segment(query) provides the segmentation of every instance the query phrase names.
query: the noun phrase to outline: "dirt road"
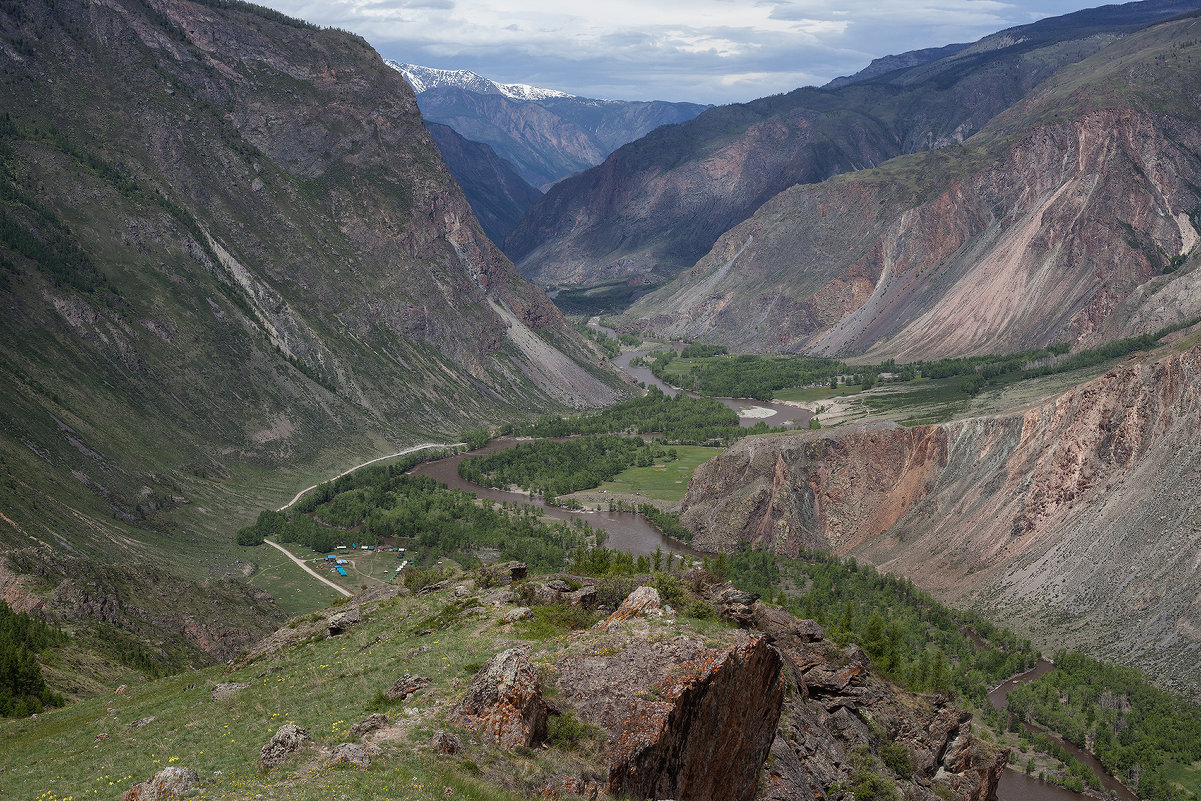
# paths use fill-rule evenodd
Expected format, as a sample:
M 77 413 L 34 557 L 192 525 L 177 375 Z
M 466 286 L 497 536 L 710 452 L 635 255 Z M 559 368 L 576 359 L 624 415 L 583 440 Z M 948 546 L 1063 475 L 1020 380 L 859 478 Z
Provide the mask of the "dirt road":
M 343 596 L 349 597 L 352 593 L 334 582 L 321 575 L 311 568 L 308 564 L 291 553 L 281 545 L 270 540 L 264 540 L 265 543 L 274 547 L 284 553 L 290 559 L 315 578 L 325 584 L 331 587 Z
M 432 443 L 424 443 L 406 449 L 396 453 L 379 457 L 354 466 L 328 480 L 334 480 L 373 463 L 410 454 L 422 450 L 433 448 L 452 448 L 465 445 L 465 443 L 452 443 L 448 444 Z M 320 485 L 315 484 L 298 492 L 291 501 L 277 510 L 282 512 L 294 504 L 306 493 Z

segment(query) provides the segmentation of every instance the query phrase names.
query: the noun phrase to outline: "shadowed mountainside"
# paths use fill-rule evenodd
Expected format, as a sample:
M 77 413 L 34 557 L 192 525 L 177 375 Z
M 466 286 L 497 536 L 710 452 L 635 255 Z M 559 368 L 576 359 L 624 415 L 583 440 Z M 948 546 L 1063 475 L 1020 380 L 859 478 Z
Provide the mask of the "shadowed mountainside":
M 523 180 L 509 163 L 498 156 L 490 146 L 466 139 L 448 126 L 428 121 L 426 125 L 450 171 L 459 184 L 483 230 L 494 243 L 502 243 L 505 236 L 515 226 L 521 214 L 543 194 Z
M 149 558 L 222 572 L 228 561 L 211 537 L 224 543 L 252 509 L 277 504 L 313 479 L 416 440 L 447 440 L 472 421 L 514 419 L 534 410 L 604 404 L 625 391 L 596 351 L 569 326 L 541 291 L 529 285 L 484 235 L 426 131 L 409 87 L 362 39 L 240 3 L 116 0 L 109 2 L 27 2 L 0 6 L 2 196 L 0 211 L 0 475 L 0 540 L 17 545 L 46 545 L 103 557 Z

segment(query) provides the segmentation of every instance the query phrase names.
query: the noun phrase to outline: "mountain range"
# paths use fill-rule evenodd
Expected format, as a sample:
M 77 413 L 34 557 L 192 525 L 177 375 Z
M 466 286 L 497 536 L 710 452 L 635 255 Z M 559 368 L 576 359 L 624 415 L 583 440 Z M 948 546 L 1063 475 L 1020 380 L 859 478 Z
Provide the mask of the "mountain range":
M 543 285 L 580 286 L 633 277 L 666 280 L 699 263 L 723 235 L 785 189 L 880 165 L 898 155 L 956 147 L 1064 68 L 1102 50 L 1145 25 L 1193 9 L 1193 4 L 1153 0 L 1078 12 L 1003 31 L 930 61 L 916 57 L 917 64 L 826 89 L 805 88 L 780 96 L 711 109 L 689 122 L 661 129 L 614 152 L 604 163 L 555 186 L 530 209 L 506 241 L 505 249 L 526 276 Z M 805 282 L 805 271 L 782 259 L 776 268 Z
M 390 66 L 404 74 L 417 93 L 417 101 L 425 120 L 448 125 L 466 139 L 488 145 L 502 158 L 509 162 L 530 185 L 543 190 L 564 178 L 600 163 L 614 150 L 661 126 L 690 120 L 707 107 L 692 103 L 656 101 L 627 101 L 585 98 L 522 84 L 502 84 L 464 70 L 443 70 L 389 61 Z
M 800 351 L 901 361 L 1029 350 L 1063 342 L 1077 349 L 1155 330 L 1196 316 L 1201 310 L 1194 274 L 1201 213 L 1201 142 L 1196 135 L 1201 108 L 1193 88 L 1201 77 L 1201 62 L 1193 61 L 1201 20 L 1188 15 L 1123 37 L 1059 72 L 963 143 L 895 159 L 875 168 L 787 189 L 721 237 L 710 252 L 661 291 L 644 298 L 627 312 L 630 324 L 661 335 L 717 342 L 750 351 Z

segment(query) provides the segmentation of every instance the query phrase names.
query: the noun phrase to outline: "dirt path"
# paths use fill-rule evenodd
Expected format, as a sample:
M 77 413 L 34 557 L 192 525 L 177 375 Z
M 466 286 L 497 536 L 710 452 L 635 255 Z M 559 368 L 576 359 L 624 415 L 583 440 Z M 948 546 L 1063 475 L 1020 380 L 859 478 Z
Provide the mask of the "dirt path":
M 422 450 L 432 448 L 451 448 L 466 445 L 460 442 L 447 444 L 433 443 L 426 443 L 414 446 L 393 454 L 379 457 L 354 466 L 328 480 L 335 480 L 365 466 L 381 461 L 410 454 Z M 320 484 L 315 484 L 298 492 L 291 501 L 277 510 L 281 512 L 292 506 L 306 493 L 316 488 Z
M 294 555 L 281 545 L 270 540 L 264 540 L 265 543 L 274 547 L 283 553 L 304 570 L 323 583 L 331 587 L 343 596 L 350 597 L 352 593 L 334 582 L 322 576 L 314 570 L 305 562 Z

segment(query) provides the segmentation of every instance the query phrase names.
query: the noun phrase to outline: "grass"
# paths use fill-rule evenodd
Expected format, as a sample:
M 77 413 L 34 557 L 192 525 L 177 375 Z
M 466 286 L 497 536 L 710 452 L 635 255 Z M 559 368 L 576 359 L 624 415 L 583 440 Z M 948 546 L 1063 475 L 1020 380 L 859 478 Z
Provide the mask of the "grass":
M 1161 773 L 1166 779 L 1182 789 L 1195 794 L 1201 794 L 1201 760 L 1188 765 L 1175 762 L 1168 762 Z
M 290 616 L 308 614 L 326 606 L 340 597 L 335 591 L 315 580 L 272 546 L 240 547 L 246 554 L 245 559 L 253 563 L 255 572 L 248 578 L 248 583 L 269 592 L 283 611 Z M 301 559 L 310 559 L 313 554 L 311 550 L 304 554 L 305 549 L 289 548 Z
M 781 401 L 808 402 L 824 400 L 830 398 L 857 395 L 860 391 L 858 385 L 844 386 L 834 389 L 827 386 L 814 388 L 810 387 L 805 388 L 801 387 L 788 388 L 777 390 L 773 393 L 773 399 Z
M 519 799 L 496 785 L 502 779 L 514 788 L 532 790 L 538 780 L 561 769 L 565 762 L 594 759 L 577 748 L 521 749 L 515 754 L 464 738 L 464 750 L 454 758 L 429 755 L 424 747 L 435 730 L 447 727 L 446 713 L 462 696 L 469 667 L 481 665 L 499 649 L 497 640 L 523 636 L 532 642 L 531 660 L 551 676 L 554 662 L 570 649 L 594 647 L 609 635 L 587 630 L 568 640 L 559 636 L 594 621 L 593 614 L 579 619 L 568 610 L 549 607 L 523 626 L 503 627 L 498 618 L 512 606 L 479 610 L 484 601 L 473 594 L 454 599 L 449 592 L 396 598 L 364 611 L 365 621 L 339 637 L 304 643 L 236 669 L 214 667 L 131 686 L 121 694 L 91 698 L 30 719 L 0 721 L 0 798 L 29 799 L 112 798 L 169 764 L 198 770 L 206 799 L 324 799 L 342 797 L 441 799 L 450 786 L 458 799 Z M 368 771 L 319 767 L 311 760 L 297 759 L 263 775 L 257 769 L 258 752 L 278 727 L 290 721 L 308 730 L 315 741 L 328 747 L 348 739 L 349 728 L 372 712 L 374 698 L 407 672 L 431 678 L 429 689 L 387 708 L 389 719 L 400 724 Z M 234 681 L 251 684 L 228 701 L 213 702 L 209 694 L 214 683 Z M 688 622 L 683 618 L 663 630 L 673 633 Z M 129 724 L 151 716 L 153 720 L 136 728 Z
M 717 455 L 723 449 L 698 446 L 673 446 L 679 457 L 676 461 L 648 467 L 630 467 L 589 493 L 602 492 L 619 495 L 642 495 L 655 499 L 674 503 L 682 500 L 692 474 L 696 467 Z
M 902 384 L 888 384 L 872 392 L 862 394 L 856 401 L 872 412 L 896 421 L 903 425 L 929 424 L 946 421 L 970 407 L 972 397 L 961 390 L 962 376 L 943 379 L 919 379 Z

